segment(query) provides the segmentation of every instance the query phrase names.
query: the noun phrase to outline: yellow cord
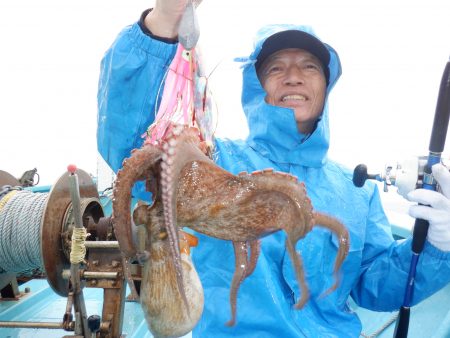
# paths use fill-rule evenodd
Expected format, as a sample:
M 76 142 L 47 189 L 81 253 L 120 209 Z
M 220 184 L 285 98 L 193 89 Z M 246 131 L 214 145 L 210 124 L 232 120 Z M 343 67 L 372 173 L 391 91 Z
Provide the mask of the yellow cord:
M 0 213 L 3 208 L 8 202 L 18 191 L 19 190 L 12 190 L 3 197 L 0 201 Z
M 86 228 L 83 227 L 79 228 L 73 228 L 72 239 L 70 257 L 70 262 L 73 264 L 77 264 L 83 262 L 86 252 L 85 242 L 87 235 Z

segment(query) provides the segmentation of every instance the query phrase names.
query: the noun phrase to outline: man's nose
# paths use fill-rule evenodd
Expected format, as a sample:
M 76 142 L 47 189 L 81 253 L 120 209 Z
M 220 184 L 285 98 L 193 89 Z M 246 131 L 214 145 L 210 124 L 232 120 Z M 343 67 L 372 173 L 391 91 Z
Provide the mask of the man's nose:
M 290 85 L 296 85 L 303 84 L 305 80 L 304 74 L 302 70 L 298 67 L 293 66 L 288 68 L 285 80 L 285 84 Z

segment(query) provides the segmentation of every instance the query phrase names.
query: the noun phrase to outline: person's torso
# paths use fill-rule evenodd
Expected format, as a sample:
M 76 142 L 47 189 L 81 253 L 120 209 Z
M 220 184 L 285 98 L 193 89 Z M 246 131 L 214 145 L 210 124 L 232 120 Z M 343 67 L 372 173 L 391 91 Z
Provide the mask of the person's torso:
M 237 324 L 230 329 L 224 325 L 230 318 L 229 290 L 235 267 L 233 247 L 231 242 L 216 239 L 199 234 L 199 246 L 194 250 L 193 257 L 205 291 L 205 308 L 203 316 L 193 333 L 195 337 L 215 336 L 268 337 L 357 337 L 360 331 L 360 324 L 355 315 L 351 313 L 346 304 L 351 289 L 359 275 L 365 231 L 365 221 L 368 211 L 368 198 L 364 192 L 354 187 L 349 172 L 328 160 L 321 168 L 306 167 L 299 165 L 277 164 L 260 155 L 242 141 L 237 142 L 217 140 L 217 164 L 234 174 L 244 171 L 250 172 L 268 168 L 292 174 L 305 184 L 307 192 L 315 211 L 323 212 L 340 220 L 350 232 L 350 251 L 341 269 L 342 280 L 337 290 L 329 295 L 323 296 L 335 281 L 333 270 L 338 247 L 338 239 L 328 230 L 317 226 L 297 243 L 296 249 L 303 261 L 303 268 L 310 293 L 310 298 L 303 309 L 297 311 L 293 306 L 301 295 L 293 266 L 285 247 L 286 234 L 282 231 L 278 231 L 261 239 L 261 250 L 255 271 L 240 285 L 237 304 Z

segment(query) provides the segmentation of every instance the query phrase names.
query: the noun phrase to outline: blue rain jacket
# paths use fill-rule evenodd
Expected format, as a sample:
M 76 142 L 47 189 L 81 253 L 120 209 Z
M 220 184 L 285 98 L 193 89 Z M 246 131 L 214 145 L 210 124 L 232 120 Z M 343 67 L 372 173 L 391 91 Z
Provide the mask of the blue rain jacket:
M 265 93 L 256 76 L 254 62 L 266 37 L 281 29 L 297 29 L 312 32 L 307 26 L 267 26 L 259 31 L 253 53 L 244 59 L 242 104 L 249 124 L 249 137 L 245 140 L 216 139 L 217 164 L 233 173 L 269 168 L 294 175 L 304 182 L 315 210 L 333 215 L 346 225 L 350 234 L 350 252 L 342 267 L 342 282 L 336 291 L 322 298 L 322 294 L 334 283 L 332 272 L 338 244 L 335 236 L 325 229 L 317 227 L 297 243 L 296 249 L 303 259 L 306 278 L 311 294 L 310 299 L 302 310 L 293 309 L 293 304 L 301 297 L 291 261 L 285 249 L 285 233 L 280 231 L 262 239 L 261 252 L 255 271 L 244 281 L 239 290 L 237 308 L 237 323 L 232 329 L 224 325 L 230 318 L 229 290 L 234 270 L 234 254 L 231 242 L 210 238 L 199 234 L 199 245 L 193 252 L 194 262 L 204 288 L 205 304 L 203 316 L 193 332 L 195 337 L 358 337 L 361 330 L 360 321 L 346 303 L 350 295 L 359 306 L 378 311 L 394 311 L 401 306 L 411 258 L 411 240 L 393 241 L 389 223 L 383 210 L 376 184 L 367 182 L 363 188 L 355 188 L 352 182 L 352 172 L 327 158 L 329 143 L 328 108 L 326 104 L 315 131 L 309 136 L 299 134 L 292 110 L 269 105 L 264 101 Z M 158 89 L 165 71 L 175 54 L 176 44 L 169 44 L 152 38 L 142 32 L 137 23 L 124 29 L 107 52 L 102 62 L 98 96 L 98 150 L 115 172 L 121 168 L 122 160 L 130 155 L 130 151 L 142 144 L 141 136 L 153 120 Z M 450 282 L 450 253 L 442 252 L 427 242 L 417 268 L 416 287 L 413 300 L 416 304 Z M 328 94 L 341 74 L 340 62 L 336 52 L 328 46 L 331 57 Z

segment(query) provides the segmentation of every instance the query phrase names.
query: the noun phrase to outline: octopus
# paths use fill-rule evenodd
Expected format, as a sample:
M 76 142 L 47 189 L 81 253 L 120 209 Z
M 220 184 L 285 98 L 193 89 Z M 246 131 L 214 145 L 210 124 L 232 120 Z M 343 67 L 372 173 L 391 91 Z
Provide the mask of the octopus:
M 349 247 L 349 235 L 345 226 L 335 218 L 313 210 L 311 202 L 306 192 L 305 185 L 292 175 L 267 169 L 250 173 L 244 172 L 235 175 L 216 165 L 209 156 L 196 128 L 177 124 L 159 145 L 147 144 L 132 152 L 131 156 L 123 162 L 123 168 L 118 172 L 114 188 L 113 211 L 114 230 L 124 257 L 138 257 L 149 265 L 158 264 L 153 262 L 152 246 L 160 245 L 170 251 L 164 272 L 160 273 L 158 279 L 151 276 L 144 281 L 143 295 L 151 288 L 146 283 L 156 285 L 172 281 L 166 285 L 176 286 L 162 302 L 175 311 L 184 313 L 179 317 L 191 322 L 184 327 L 194 327 L 199 317 L 199 308 L 193 308 L 193 304 L 199 299 L 200 291 L 192 292 L 192 285 L 197 285 L 196 277 L 184 267 L 180 252 L 178 228 L 185 227 L 208 236 L 232 242 L 235 255 L 235 269 L 230 289 L 231 318 L 225 325 L 232 326 L 236 323 L 237 297 L 240 284 L 251 275 L 256 266 L 260 249 L 260 239 L 282 229 L 286 234 L 286 248 L 291 260 L 302 293 L 294 306 L 300 310 L 310 298 L 301 257 L 295 249 L 296 243 L 303 238 L 316 226 L 324 227 L 337 236 L 339 245 L 333 271 L 335 282 L 326 293 L 334 291 L 339 283 L 339 271 L 348 253 Z M 133 242 L 130 204 L 132 186 L 138 180 L 145 180 L 147 188 L 153 195 L 153 204 L 140 211 L 145 217 L 137 217 L 139 223 L 145 223 L 151 236 L 159 236 L 159 240 L 147 240 L 151 245 L 144 250 L 138 250 Z M 155 291 L 141 302 L 144 309 L 150 309 L 153 297 L 164 296 Z M 169 323 L 172 318 L 161 316 L 158 321 Z
M 149 255 L 145 261 L 142 277 L 142 283 L 140 293 L 140 301 L 148 326 L 154 337 L 180 337 L 191 331 L 200 318 L 203 310 L 204 298 L 201 283 L 190 257 L 190 246 L 197 246 L 197 238 L 179 229 L 183 289 L 186 295 L 186 307 L 183 299 L 180 299 L 178 288 L 176 271 L 170 255 L 169 243 L 163 225 L 164 220 L 162 204 L 159 199 L 150 207 L 144 204 L 136 208 L 133 213 L 133 219 L 135 224 L 143 225 L 140 238 Z

